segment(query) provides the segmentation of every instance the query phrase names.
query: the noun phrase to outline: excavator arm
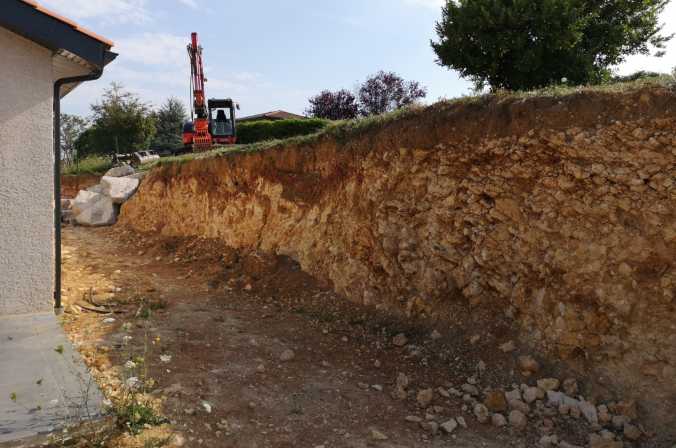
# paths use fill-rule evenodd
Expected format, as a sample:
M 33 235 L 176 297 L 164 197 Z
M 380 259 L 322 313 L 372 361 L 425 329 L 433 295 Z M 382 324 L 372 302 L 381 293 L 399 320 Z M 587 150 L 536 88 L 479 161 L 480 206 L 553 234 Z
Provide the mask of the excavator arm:
M 194 112 L 193 123 L 193 149 L 196 151 L 202 151 L 209 150 L 212 146 L 212 138 L 209 132 L 209 112 L 207 107 L 205 91 L 205 80 L 202 58 L 202 47 L 199 45 L 197 33 L 191 33 L 191 43 L 187 46 L 191 69 L 191 87 L 193 94 L 193 108 Z

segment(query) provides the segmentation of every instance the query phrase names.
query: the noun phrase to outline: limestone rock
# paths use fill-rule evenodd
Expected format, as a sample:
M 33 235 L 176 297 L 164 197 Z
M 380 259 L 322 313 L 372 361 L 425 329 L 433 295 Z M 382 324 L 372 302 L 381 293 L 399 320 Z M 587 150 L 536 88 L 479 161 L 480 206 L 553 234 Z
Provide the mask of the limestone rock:
M 598 416 L 596 406 L 586 401 L 580 401 L 579 408 L 580 411 L 587 421 L 591 424 L 598 424 L 599 420 L 598 421 Z
M 129 176 L 135 174 L 135 170 L 132 166 L 128 165 L 121 165 L 121 166 L 110 168 L 103 176 L 110 177 L 120 177 Z
M 434 398 L 434 393 L 433 389 L 429 388 L 418 391 L 416 399 L 419 406 L 423 408 L 427 408 L 432 402 Z
M 378 430 L 373 428 L 371 428 L 369 432 L 369 436 L 371 440 L 377 441 L 381 441 L 388 440 L 388 438 L 385 434 Z
M 475 416 L 480 423 L 486 423 L 488 420 L 489 416 L 489 412 L 485 405 L 481 404 L 476 404 L 473 409 L 473 412 Z
M 558 379 L 554 378 L 545 378 L 537 381 L 537 387 L 545 391 L 545 392 L 553 390 L 557 390 L 559 388 L 560 382 Z
M 477 387 L 473 385 L 466 383 L 461 386 L 462 391 L 471 396 L 476 396 L 480 393 Z
M 97 184 L 89 187 L 87 187 L 85 191 L 91 192 L 93 193 L 104 194 L 104 189 L 102 185 L 101 184 Z
M 510 400 L 508 403 L 509 408 L 513 410 L 517 410 L 525 414 L 527 414 L 530 412 L 530 408 L 528 404 L 521 400 Z
M 464 417 L 460 416 L 459 416 L 455 418 L 457 422 L 461 427 L 466 429 L 468 427 Z
M 96 193 L 83 190 L 79 192 L 73 202 L 72 207 L 74 217 L 77 223 L 84 226 L 102 226 L 111 225 L 116 222 L 117 214 L 115 208 L 111 199 L 103 194 Z
M 439 425 L 437 422 L 433 421 L 423 421 L 420 423 L 420 427 L 425 431 L 433 435 L 437 434 L 439 429 Z
M 506 401 L 509 403 L 510 401 L 519 400 L 522 398 L 521 393 L 518 389 L 514 389 L 510 391 L 507 391 L 504 393 Z
M 491 422 L 493 426 L 497 427 L 501 427 L 505 426 L 507 423 L 507 421 L 503 414 L 497 413 L 495 413 L 491 415 Z
M 279 357 L 281 361 L 286 362 L 293 360 L 295 358 L 295 354 L 293 350 L 289 349 L 285 349 L 280 355 L 280 357 Z
M 452 433 L 458 426 L 458 424 L 456 420 L 455 419 L 451 419 L 441 424 L 440 426 L 443 431 L 448 434 Z
M 528 387 L 523 390 L 523 398 L 526 403 L 532 403 L 539 399 L 544 398 L 544 391 L 537 387 Z
M 126 177 L 114 177 L 104 176 L 101 180 L 101 184 L 103 191 L 103 193 L 110 197 L 115 204 L 121 204 L 127 201 L 136 191 L 139 185 L 139 180 L 137 179 Z
M 524 429 L 527 425 L 528 421 L 526 415 L 522 412 L 518 410 L 512 410 L 509 414 L 509 421 L 510 425 L 518 429 Z
M 513 352 L 516 348 L 515 342 L 511 340 L 504 343 L 499 346 L 499 349 L 505 353 Z

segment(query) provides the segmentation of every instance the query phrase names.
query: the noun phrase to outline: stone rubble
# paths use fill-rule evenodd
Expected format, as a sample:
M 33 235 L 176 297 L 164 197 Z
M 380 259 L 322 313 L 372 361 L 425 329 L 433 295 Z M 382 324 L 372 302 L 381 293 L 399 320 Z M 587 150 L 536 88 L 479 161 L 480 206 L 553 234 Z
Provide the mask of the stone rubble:
M 142 177 L 137 174 L 132 167 L 125 165 L 109 170 L 101 179 L 99 184 L 89 187 L 85 190 L 80 190 L 75 199 L 71 200 L 62 200 L 61 218 L 64 223 L 75 223 L 85 226 L 108 226 L 116 223 L 119 211 L 119 207 L 131 198 L 137 191 Z

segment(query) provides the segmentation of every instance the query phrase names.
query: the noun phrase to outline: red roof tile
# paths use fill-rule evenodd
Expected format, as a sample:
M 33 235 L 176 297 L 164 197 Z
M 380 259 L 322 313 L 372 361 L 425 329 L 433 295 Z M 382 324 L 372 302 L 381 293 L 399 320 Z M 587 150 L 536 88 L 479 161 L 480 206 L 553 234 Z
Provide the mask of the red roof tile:
M 87 29 L 82 27 L 73 21 L 54 12 L 46 8 L 41 5 L 36 1 L 32 0 L 19 0 L 33 7 L 40 12 L 49 16 L 66 24 L 70 26 L 79 32 L 88 36 L 94 39 L 111 47 L 115 44 L 111 41 Z

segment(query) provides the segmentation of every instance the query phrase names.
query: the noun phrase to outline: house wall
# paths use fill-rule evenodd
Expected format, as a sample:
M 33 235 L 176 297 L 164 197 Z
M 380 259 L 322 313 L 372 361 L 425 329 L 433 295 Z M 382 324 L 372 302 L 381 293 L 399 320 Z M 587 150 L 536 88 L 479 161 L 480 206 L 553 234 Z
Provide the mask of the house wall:
M 0 27 L 0 122 L 0 315 L 15 314 L 50 310 L 53 306 L 53 257 L 54 253 L 53 198 L 52 94 L 53 82 L 52 55 L 50 51 Z

